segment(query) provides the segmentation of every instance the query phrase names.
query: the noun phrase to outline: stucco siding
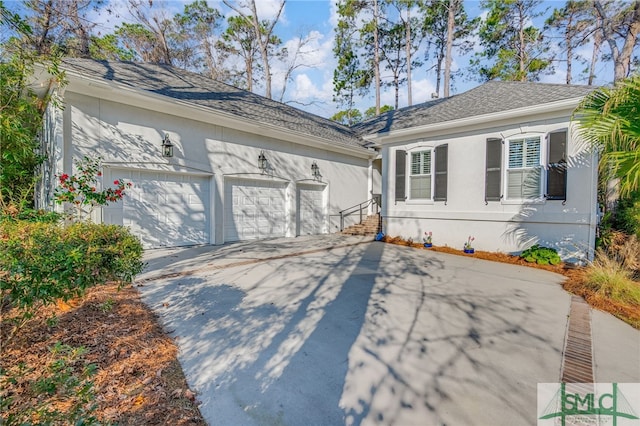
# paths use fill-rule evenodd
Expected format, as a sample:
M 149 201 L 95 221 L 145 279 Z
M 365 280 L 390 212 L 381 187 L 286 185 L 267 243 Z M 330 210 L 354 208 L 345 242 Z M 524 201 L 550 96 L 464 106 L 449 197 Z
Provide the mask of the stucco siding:
M 296 222 L 297 214 L 296 189 L 299 184 L 310 183 L 324 186 L 327 217 L 326 232 L 339 231 L 339 220 L 337 214 L 340 210 L 367 199 L 368 159 L 241 131 L 156 111 L 143 109 L 108 100 L 96 98 L 68 91 L 64 97 L 70 132 L 71 149 L 67 156 L 77 159 L 85 155 L 101 157 L 106 168 L 131 169 L 205 176 L 211 178 L 208 205 L 212 215 L 210 238 L 212 243 L 224 243 L 225 181 L 229 179 L 251 179 L 286 182 L 287 194 L 287 236 L 295 236 L 300 225 Z M 164 158 L 161 154 L 161 142 L 166 133 L 174 145 L 174 158 Z M 261 151 L 267 157 L 269 166 L 266 173 L 260 173 L 257 162 Z M 315 160 L 323 177 L 320 182 L 314 181 L 311 174 L 311 165 Z M 67 165 L 64 172 L 73 172 Z M 104 216 L 98 211 L 97 220 Z
M 430 136 L 392 143 L 383 147 L 383 192 L 384 196 L 383 225 L 386 234 L 421 241 L 425 231 L 432 231 L 434 245 L 446 245 L 461 249 L 468 236 L 475 236 L 474 248 L 482 250 L 516 253 L 534 244 L 540 244 L 558 249 L 563 257 L 591 257 L 594 234 L 596 199 L 595 189 L 596 162 L 592 155 L 578 139 L 567 116 L 532 120 L 525 123 L 508 123 L 483 129 L 446 135 Z M 540 198 L 533 201 L 509 200 L 485 201 L 486 138 L 510 139 L 525 135 L 537 135 L 544 138 L 548 133 L 560 129 L 568 129 L 567 156 L 567 201 Z M 411 152 L 431 149 L 444 144 L 448 144 L 447 194 L 446 201 L 419 200 L 411 199 L 407 177 L 407 200 L 395 201 L 395 154 L 398 149 L 409 152 L 407 163 L 411 160 Z M 505 192 L 505 179 L 506 149 L 503 145 L 502 192 Z M 547 148 L 543 139 L 541 157 L 546 160 Z

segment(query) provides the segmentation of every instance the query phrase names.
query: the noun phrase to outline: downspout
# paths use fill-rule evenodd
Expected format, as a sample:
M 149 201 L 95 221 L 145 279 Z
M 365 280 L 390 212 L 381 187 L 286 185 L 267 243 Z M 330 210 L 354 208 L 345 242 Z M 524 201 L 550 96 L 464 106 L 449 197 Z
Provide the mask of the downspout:
M 372 198 L 373 194 L 373 159 L 369 158 L 371 159 L 368 159 L 368 172 L 367 193 L 367 200 Z M 370 203 L 367 209 L 367 214 L 372 216 L 373 212 L 373 203 Z
M 596 235 L 596 229 L 599 222 L 598 211 L 598 201 L 597 197 L 598 185 L 598 153 L 596 150 L 592 156 L 592 163 L 593 167 L 590 199 L 591 205 L 589 227 L 589 245 L 587 253 L 587 258 L 590 262 L 593 261 L 595 253 Z

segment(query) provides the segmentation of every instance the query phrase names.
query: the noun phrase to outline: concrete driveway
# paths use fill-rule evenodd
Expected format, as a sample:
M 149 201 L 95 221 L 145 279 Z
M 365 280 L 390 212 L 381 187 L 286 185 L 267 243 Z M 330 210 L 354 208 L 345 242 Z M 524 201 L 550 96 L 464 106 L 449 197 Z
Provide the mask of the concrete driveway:
M 537 416 L 536 384 L 559 381 L 570 296 L 560 288 L 561 276 L 543 271 L 387 244 L 344 238 L 316 237 L 224 246 L 147 252 L 150 267 L 143 277 L 142 298 L 155 310 L 180 347 L 179 357 L 191 388 L 197 392 L 202 414 L 211 425 L 349 425 L 372 424 L 420 425 L 535 425 Z M 599 313 L 592 317 L 597 380 L 640 383 L 640 333 L 609 315 Z M 168 278 L 157 278 L 165 273 L 176 273 Z M 290 256 L 299 251 L 311 253 Z

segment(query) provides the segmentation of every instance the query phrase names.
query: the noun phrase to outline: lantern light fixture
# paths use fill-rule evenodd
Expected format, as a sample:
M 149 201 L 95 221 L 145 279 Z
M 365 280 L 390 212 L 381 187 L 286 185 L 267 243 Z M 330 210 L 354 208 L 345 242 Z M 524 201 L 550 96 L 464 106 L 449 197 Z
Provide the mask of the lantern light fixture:
M 314 180 L 318 180 L 322 177 L 319 167 L 315 161 L 314 161 L 311 166 L 311 170 Z
M 165 133 L 165 134 L 162 141 L 162 153 L 163 157 L 173 157 L 173 149 L 174 145 L 171 143 L 170 139 L 169 134 Z
M 265 156 L 263 151 L 261 151 L 258 158 L 258 167 L 261 171 L 263 174 L 267 171 L 267 167 L 268 163 L 267 159 Z

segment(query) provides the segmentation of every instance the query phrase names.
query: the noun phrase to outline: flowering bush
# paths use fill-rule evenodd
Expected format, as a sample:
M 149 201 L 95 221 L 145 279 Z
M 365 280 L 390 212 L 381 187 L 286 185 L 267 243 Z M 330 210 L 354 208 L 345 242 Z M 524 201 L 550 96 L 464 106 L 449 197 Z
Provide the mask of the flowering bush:
M 464 245 L 464 249 L 467 250 L 469 250 L 473 248 L 471 243 L 475 240 L 475 238 L 471 236 L 469 236 L 467 241 Z
M 111 202 L 117 202 L 125 196 L 126 189 L 131 188 L 133 184 L 119 179 L 113 180 L 114 188 L 108 188 L 98 192 L 97 188 L 98 178 L 102 176 L 100 159 L 92 159 L 86 156 L 81 160 L 76 162 L 76 166 L 79 171 L 76 175 L 63 174 L 58 176 L 59 182 L 59 186 L 55 189 L 54 198 L 58 204 L 71 203 L 76 210 L 76 218 L 79 220 L 90 217 L 94 207 L 100 205 L 104 206 Z M 87 210 L 84 209 L 88 206 Z
M 423 238 L 424 243 L 427 244 L 431 244 L 432 242 L 432 232 L 430 231 L 425 231 L 425 235 Z

